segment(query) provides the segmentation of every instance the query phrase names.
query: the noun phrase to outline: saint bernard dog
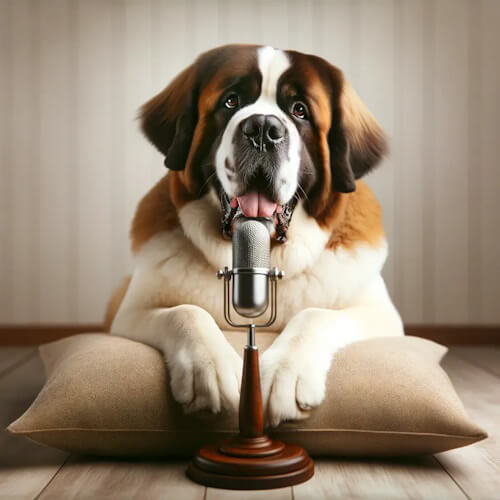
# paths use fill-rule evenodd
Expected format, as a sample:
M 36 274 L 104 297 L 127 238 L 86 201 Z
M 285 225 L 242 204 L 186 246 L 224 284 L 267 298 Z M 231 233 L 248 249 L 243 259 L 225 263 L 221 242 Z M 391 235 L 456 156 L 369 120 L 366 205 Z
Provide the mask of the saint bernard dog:
M 265 46 L 231 45 L 210 50 L 202 55 L 141 109 L 142 131 L 163 156 L 169 171 L 145 196 L 139 204 L 131 228 L 131 243 L 136 262 L 133 274 L 111 298 L 106 320 L 112 333 L 154 346 L 163 352 L 169 371 L 172 394 L 187 412 L 233 410 L 238 409 L 242 359 L 225 338 L 221 330 L 229 328 L 224 320 L 222 284 L 216 278 L 216 271 L 232 263 L 231 226 L 235 216 L 266 217 L 272 227 L 271 265 L 287 272 L 278 292 L 278 317 L 272 329 L 281 333 L 261 357 L 262 391 L 268 425 L 277 426 L 281 421 L 304 418 L 325 399 L 325 381 L 336 351 L 354 341 L 375 336 L 404 335 L 401 319 L 392 303 L 380 272 L 388 253 L 379 204 L 370 189 L 360 178 L 374 168 L 386 151 L 384 132 L 338 69 L 319 57 Z

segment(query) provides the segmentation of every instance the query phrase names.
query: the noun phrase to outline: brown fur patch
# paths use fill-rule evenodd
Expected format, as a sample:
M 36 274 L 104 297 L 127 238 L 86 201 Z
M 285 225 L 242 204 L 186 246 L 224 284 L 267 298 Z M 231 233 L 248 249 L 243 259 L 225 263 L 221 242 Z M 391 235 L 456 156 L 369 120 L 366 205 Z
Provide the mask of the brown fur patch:
M 339 98 L 340 116 L 350 151 L 349 161 L 354 170 L 361 164 L 366 168 L 371 168 L 386 151 L 385 134 L 374 117 L 337 68 L 332 67 L 332 74 L 339 86 L 337 91 L 332 90 L 329 97 L 323 82 L 317 77 L 311 78 L 308 90 L 312 92 L 317 107 L 314 114 L 322 118 L 318 122 L 318 133 L 319 151 L 322 162 L 320 176 L 320 186 L 311 202 L 311 214 L 317 218 L 320 224 L 329 226 L 332 221 L 342 219 L 345 215 L 349 220 L 356 218 L 351 229 L 356 233 L 363 233 L 369 236 L 368 240 L 379 241 L 383 231 L 379 205 L 373 194 L 365 184 L 359 181 L 355 182 L 356 189 L 363 190 L 355 196 L 349 196 L 350 193 L 338 193 L 332 183 L 332 170 L 334 176 L 343 174 L 340 170 L 342 163 L 331 164 L 336 161 L 332 148 L 335 150 L 335 137 L 328 139 L 329 129 L 333 122 L 332 109 L 336 107 L 331 105 L 328 100 Z M 373 233 L 367 228 L 363 228 L 363 217 L 354 215 L 354 206 L 358 203 L 362 205 L 366 203 L 370 206 L 365 215 L 374 225 Z M 350 240 L 353 233 L 348 231 L 351 236 L 342 237 L 339 233 L 336 238 Z M 358 171 L 354 171 L 356 178 L 363 174 Z M 376 223 L 377 216 L 380 222 Z M 338 244 L 332 241 L 333 246 Z
M 204 114 L 199 116 L 199 117 L 193 136 L 188 156 L 186 161 L 185 174 L 183 177 L 186 188 L 189 193 L 194 196 L 197 196 L 203 184 L 203 179 L 200 172 L 195 170 L 194 165 L 196 163 L 194 159 L 199 153 L 202 142 L 208 140 L 205 136 L 205 114 Z
M 199 195 L 205 180 L 199 168 L 200 163 L 205 159 L 203 155 L 212 147 L 213 135 L 215 126 L 213 120 L 210 116 L 229 82 L 234 82 L 238 77 L 242 77 L 248 74 L 255 62 L 254 48 L 250 46 L 234 46 L 232 52 L 227 52 L 227 48 L 221 48 L 227 55 L 221 60 L 212 62 L 210 71 L 215 73 L 209 77 L 200 90 L 197 106 L 198 121 L 194 130 L 189 152 L 185 166 L 186 174 L 184 178 L 188 191 L 194 195 Z M 210 60 L 210 52 L 200 58 L 198 63 L 202 72 Z
M 378 158 L 382 157 L 387 151 L 387 146 L 385 138 L 385 134 L 373 115 L 347 81 L 344 80 L 340 100 L 342 111 L 342 119 L 351 148 L 352 155 L 367 156 L 373 155 Z
M 177 209 L 184 205 L 190 198 L 187 193 L 185 185 L 181 179 L 183 172 L 169 172 L 145 195 L 139 203 L 133 220 L 130 232 L 132 252 L 137 253 L 145 242 L 157 233 L 171 229 L 179 225 L 177 213 Z
M 331 235 L 326 247 L 330 249 L 335 249 L 341 246 L 349 249 L 360 243 L 364 243 L 375 246 L 379 245 L 385 234 L 383 228 L 381 207 L 371 189 L 362 181 L 356 181 L 356 190 L 352 193 L 336 193 L 332 198 L 326 214 L 323 218 L 318 220 L 319 224 L 329 231 Z
M 318 216 L 324 211 L 335 196 L 336 193 L 332 192 L 332 171 L 330 149 L 328 141 L 328 135 L 332 122 L 332 117 L 330 101 L 333 98 L 316 72 L 308 71 L 308 83 L 307 90 L 309 97 L 309 103 L 314 116 L 317 130 L 318 151 L 320 159 L 318 167 L 319 189 L 316 189 L 311 200 L 311 212 L 314 216 Z
M 106 312 L 104 324 L 104 331 L 109 332 L 111 328 L 112 323 L 121 304 L 125 296 L 129 286 L 131 280 L 131 276 L 126 276 L 124 280 L 120 286 L 116 289 L 109 301 Z
M 341 105 L 343 113 L 343 123 L 349 138 L 351 145 L 355 148 L 360 150 L 365 148 L 367 139 L 374 135 L 384 135 L 374 116 L 368 109 L 356 92 L 352 88 L 347 81 L 344 80 L 342 91 L 340 98 Z
M 202 115 L 208 110 L 213 109 L 216 105 L 220 96 L 220 95 L 230 78 L 235 78 L 241 74 L 248 71 L 248 66 L 244 70 L 241 68 L 235 68 L 236 60 L 228 60 L 226 63 L 226 67 L 220 68 L 211 79 L 207 82 L 205 86 L 201 91 L 198 106 L 199 113 Z
M 142 106 L 140 111 L 140 115 L 142 122 L 142 130 L 152 143 L 166 156 L 176 134 L 176 121 L 184 110 L 193 90 L 196 80 L 196 63 L 194 63 L 180 73 L 175 78 L 165 89 Z

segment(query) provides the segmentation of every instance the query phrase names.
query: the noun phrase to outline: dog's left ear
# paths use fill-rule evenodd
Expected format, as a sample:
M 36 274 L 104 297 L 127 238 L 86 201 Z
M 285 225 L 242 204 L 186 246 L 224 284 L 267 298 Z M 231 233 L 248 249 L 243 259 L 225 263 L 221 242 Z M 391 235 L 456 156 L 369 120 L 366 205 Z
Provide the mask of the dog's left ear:
M 331 127 L 328 134 L 328 142 L 330 150 L 330 160 L 332 175 L 332 186 L 334 191 L 346 193 L 355 191 L 355 180 L 360 178 L 376 166 L 387 151 L 387 144 L 385 135 L 372 114 L 344 78 L 341 72 L 335 68 L 335 73 L 334 77 L 337 83 L 337 92 L 332 95 L 332 108 Z
M 142 130 L 146 136 L 157 149 L 165 155 L 164 165 L 171 170 L 184 170 L 198 118 L 197 105 L 198 98 L 197 81 L 197 64 L 196 62 L 183 71 L 160 93 L 142 106 L 140 113 Z

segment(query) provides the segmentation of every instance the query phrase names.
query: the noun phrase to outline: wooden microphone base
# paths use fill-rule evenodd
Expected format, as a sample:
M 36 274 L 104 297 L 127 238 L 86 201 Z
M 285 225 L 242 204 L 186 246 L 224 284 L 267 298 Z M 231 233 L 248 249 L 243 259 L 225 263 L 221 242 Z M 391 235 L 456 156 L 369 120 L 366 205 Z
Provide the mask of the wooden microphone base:
M 258 355 L 258 348 L 254 345 L 247 345 L 244 350 L 242 382 L 239 411 L 239 435 L 218 445 L 212 445 L 202 448 L 194 458 L 189 466 L 187 473 L 192 480 L 207 486 L 218 488 L 244 490 L 267 489 L 291 486 L 307 481 L 314 475 L 314 464 L 305 450 L 298 446 L 273 440 L 264 434 L 263 414 Z
M 301 447 L 272 440 L 264 435 L 259 437 L 249 438 L 238 436 L 219 445 L 213 445 L 202 448 L 194 458 L 189 467 L 187 473 L 191 479 L 204 485 L 219 488 L 244 490 L 277 488 L 295 485 L 306 481 L 314 475 L 314 464 L 305 450 Z

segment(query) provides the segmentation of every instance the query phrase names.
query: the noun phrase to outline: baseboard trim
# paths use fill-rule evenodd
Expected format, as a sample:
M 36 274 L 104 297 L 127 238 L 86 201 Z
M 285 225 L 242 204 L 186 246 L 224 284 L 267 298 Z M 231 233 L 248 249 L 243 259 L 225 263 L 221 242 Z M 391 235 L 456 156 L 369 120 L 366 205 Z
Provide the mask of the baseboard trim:
M 446 345 L 475 345 L 500 344 L 500 325 L 405 325 L 405 330 L 406 334 L 425 338 Z
M 58 340 L 65 337 L 82 333 L 91 332 L 103 332 L 103 324 L 79 324 L 57 325 L 45 325 L 33 324 L 31 325 L 0 325 L 0 345 L 18 346 L 29 345 L 37 345 Z
M 407 335 L 412 335 L 432 340 L 445 345 L 474 344 L 478 345 L 493 344 L 500 345 L 500 325 L 406 325 L 405 330 Z M 103 324 L 40 325 L 34 324 L 32 325 L 0 325 L 0 345 L 18 346 L 29 345 L 37 345 L 53 341 L 76 334 L 88 332 L 99 332 L 103 330 Z

